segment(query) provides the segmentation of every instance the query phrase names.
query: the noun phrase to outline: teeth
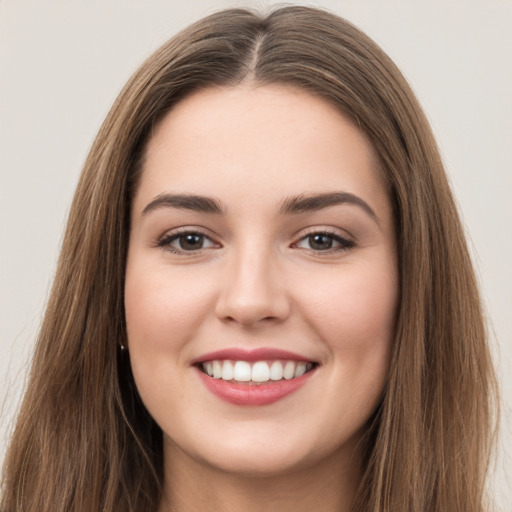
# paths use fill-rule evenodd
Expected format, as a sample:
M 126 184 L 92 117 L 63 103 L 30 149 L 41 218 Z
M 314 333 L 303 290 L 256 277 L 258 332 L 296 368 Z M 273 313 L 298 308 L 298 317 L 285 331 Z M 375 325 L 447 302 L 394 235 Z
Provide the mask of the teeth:
M 234 380 L 243 382 L 247 382 L 251 380 L 251 367 L 249 363 L 244 361 L 236 361 L 234 368 Z
M 216 378 L 221 378 L 222 374 L 222 366 L 220 361 L 215 360 L 214 362 L 213 360 L 213 377 Z
M 295 363 L 291 361 L 288 361 L 285 366 L 283 370 L 283 377 L 288 380 L 292 379 L 294 377 L 295 369 Z
M 222 371 L 221 378 L 224 380 L 232 380 L 234 376 L 234 369 L 232 364 L 231 361 L 224 361 L 224 363 L 222 367 Z
M 273 380 L 281 380 L 283 377 L 283 367 L 281 362 L 279 361 L 274 361 L 271 366 L 270 369 L 270 379 Z
M 288 380 L 299 377 L 307 372 L 313 367 L 312 363 L 289 361 L 281 361 L 277 360 L 272 362 L 262 361 L 254 362 L 252 365 L 247 361 L 213 360 L 202 364 L 202 367 L 206 374 L 214 378 L 229 381 L 260 383 L 270 381 L 278 381 L 284 379 Z
M 294 377 L 296 378 L 306 373 L 306 363 L 298 363 L 296 368 L 295 370 Z
M 270 380 L 270 368 L 266 362 L 256 362 L 252 368 L 252 380 L 256 382 L 264 382 Z

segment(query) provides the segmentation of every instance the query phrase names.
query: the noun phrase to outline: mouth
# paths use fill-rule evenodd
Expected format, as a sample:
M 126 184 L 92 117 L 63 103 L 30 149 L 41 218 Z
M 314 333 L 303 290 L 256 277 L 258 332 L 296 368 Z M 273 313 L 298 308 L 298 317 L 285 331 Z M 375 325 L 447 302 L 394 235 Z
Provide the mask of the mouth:
M 250 350 L 239 347 L 231 347 L 204 354 L 190 362 L 204 386 L 216 397 L 231 404 L 239 406 L 263 406 L 271 404 L 293 394 L 312 380 L 320 364 L 303 355 L 271 347 L 263 347 Z
M 214 359 L 205 361 L 196 364 L 197 368 L 204 374 L 212 378 L 235 384 L 254 386 L 276 383 L 282 381 L 290 381 L 298 378 L 312 371 L 319 365 L 315 362 L 280 359 L 252 361 L 223 359 Z

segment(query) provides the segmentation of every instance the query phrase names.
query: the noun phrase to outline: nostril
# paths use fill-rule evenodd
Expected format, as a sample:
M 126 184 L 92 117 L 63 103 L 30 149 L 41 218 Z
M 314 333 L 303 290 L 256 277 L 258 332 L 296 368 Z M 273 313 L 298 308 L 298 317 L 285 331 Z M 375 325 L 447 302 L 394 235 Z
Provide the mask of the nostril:
M 284 297 L 273 296 L 275 297 L 251 297 L 241 300 L 234 297 L 226 297 L 217 305 L 216 312 L 217 317 L 222 321 L 226 323 L 237 323 L 244 326 L 249 327 L 262 323 L 266 324 L 279 322 L 285 319 L 289 313 L 289 305 Z
M 233 258 L 226 270 L 216 309 L 216 316 L 224 322 L 237 323 L 246 326 L 252 326 L 259 323 L 277 322 L 286 318 L 289 312 L 289 304 L 286 290 L 279 278 L 272 254 L 266 251 L 254 251 L 254 244 L 249 244 L 248 249 L 242 248 L 234 254 Z

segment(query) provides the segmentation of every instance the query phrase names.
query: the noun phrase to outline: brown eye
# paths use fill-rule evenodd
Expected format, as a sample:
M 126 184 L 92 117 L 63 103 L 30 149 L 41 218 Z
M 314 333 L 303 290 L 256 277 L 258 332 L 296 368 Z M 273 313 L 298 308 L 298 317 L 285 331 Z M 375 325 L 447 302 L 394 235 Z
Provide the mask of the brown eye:
M 347 240 L 334 233 L 322 232 L 316 232 L 308 235 L 299 240 L 295 247 L 316 252 L 336 252 L 351 249 L 355 244 L 351 241 Z
M 325 234 L 316 234 L 308 236 L 308 242 L 311 249 L 320 251 L 325 250 L 331 249 L 333 246 L 333 242 L 334 242 L 332 237 Z
M 209 237 L 199 232 L 194 232 L 184 232 L 172 234 L 169 234 L 159 241 L 157 245 L 171 252 L 178 253 L 189 253 L 211 248 L 218 247 L 218 244 L 214 243 Z
M 204 244 L 204 236 L 199 234 L 186 234 L 178 237 L 176 240 L 178 242 L 179 248 L 186 251 L 190 251 L 202 249 Z

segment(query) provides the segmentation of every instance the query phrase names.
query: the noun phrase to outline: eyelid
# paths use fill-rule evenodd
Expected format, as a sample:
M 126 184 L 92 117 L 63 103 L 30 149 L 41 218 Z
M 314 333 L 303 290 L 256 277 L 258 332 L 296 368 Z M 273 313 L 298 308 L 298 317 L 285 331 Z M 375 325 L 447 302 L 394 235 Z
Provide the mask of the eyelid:
M 216 242 L 213 236 L 206 229 L 196 226 L 184 226 L 168 230 L 159 237 L 153 245 L 173 254 L 191 256 L 203 254 L 204 251 L 222 247 L 220 243 Z M 173 247 L 169 244 L 181 236 L 187 235 L 190 234 L 198 235 L 207 239 L 211 242 L 212 246 L 189 251 Z
M 216 237 L 207 229 L 197 226 L 183 226 L 168 230 L 155 241 L 152 245 L 174 254 L 190 256 L 200 255 L 209 250 L 222 247 L 222 244 L 216 241 Z M 301 249 L 319 256 L 342 252 L 349 250 L 357 245 L 352 236 L 338 228 L 319 226 L 307 227 L 295 237 L 295 241 L 291 245 L 292 248 Z M 174 247 L 170 245 L 175 239 L 188 234 L 194 234 L 205 238 L 212 244 L 208 247 L 204 247 L 196 250 L 187 250 Z M 324 235 L 330 237 L 340 245 L 324 250 L 300 247 L 297 245 L 309 237 L 314 235 Z
M 308 227 L 297 236 L 295 242 L 293 242 L 292 247 L 305 250 L 317 255 L 326 255 L 349 250 L 356 246 L 356 243 L 352 236 L 348 236 L 341 233 L 341 230 L 330 227 L 316 226 L 314 227 Z M 332 248 L 324 250 L 318 250 L 298 247 L 298 244 L 309 237 L 315 235 L 325 235 L 330 237 L 339 243 L 339 247 Z

